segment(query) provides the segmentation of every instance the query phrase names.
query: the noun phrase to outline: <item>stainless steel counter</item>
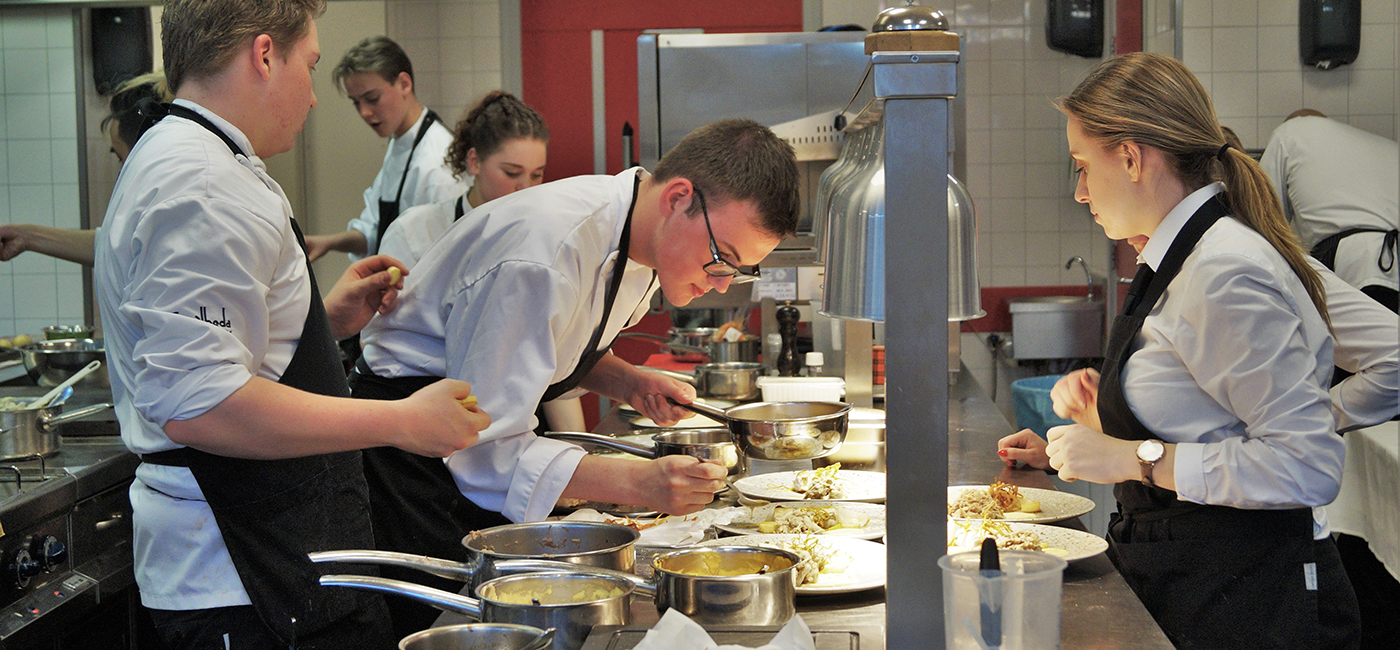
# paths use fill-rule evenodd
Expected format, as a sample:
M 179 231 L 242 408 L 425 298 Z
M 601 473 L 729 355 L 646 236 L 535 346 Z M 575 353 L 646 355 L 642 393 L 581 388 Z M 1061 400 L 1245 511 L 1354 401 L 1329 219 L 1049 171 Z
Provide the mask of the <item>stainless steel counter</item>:
M 1061 648 L 1154 648 L 1169 649 L 1173 647 L 1106 557 L 1102 555 L 1072 563 L 1064 575 L 1061 635 Z M 1014 430 L 968 372 L 960 372 L 958 384 L 949 387 L 949 478 L 953 484 L 986 484 L 995 478 L 1017 486 L 1054 489 L 1053 481 L 1042 470 L 1011 470 L 995 455 L 996 441 Z M 819 650 L 834 648 L 884 649 L 886 590 L 878 589 L 850 594 L 798 598 L 798 612 L 816 634 Z M 640 600 L 632 604 L 633 624 L 623 628 L 608 626 L 596 628 L 583 650 L 626 650 L 634 647 L 659 618 L 652 603 Z M 716 630 L 713 634 L 717 642 L 756 646 L 766 642 L 772 632 Z M 603 433 L 627 432 L 626 427 L 613 413 L 596 429 Z M 1084 531 L 1081 521 L 1073 520 L 1062 524 Z M 930 562 L 942 554 L 941 550 L 930 553 Z

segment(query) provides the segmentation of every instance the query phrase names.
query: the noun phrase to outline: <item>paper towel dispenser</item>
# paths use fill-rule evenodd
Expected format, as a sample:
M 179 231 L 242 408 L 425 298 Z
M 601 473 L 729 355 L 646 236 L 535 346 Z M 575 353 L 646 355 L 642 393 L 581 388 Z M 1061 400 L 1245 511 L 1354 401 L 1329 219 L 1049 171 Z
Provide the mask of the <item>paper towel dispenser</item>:
M 1361 0 L 1300 0 L 1300 21 L 1299 25 L 1300 53 L 1304 64 L 1326 70 L 1351 63 L 1358 57 L 1360 44 Z
M 1104 0 L 1048 0 L 1046 23 L 1046 42 L 1050 49 L 1089 58 L 1099 58 L 1103 56 L 1104 38 Z

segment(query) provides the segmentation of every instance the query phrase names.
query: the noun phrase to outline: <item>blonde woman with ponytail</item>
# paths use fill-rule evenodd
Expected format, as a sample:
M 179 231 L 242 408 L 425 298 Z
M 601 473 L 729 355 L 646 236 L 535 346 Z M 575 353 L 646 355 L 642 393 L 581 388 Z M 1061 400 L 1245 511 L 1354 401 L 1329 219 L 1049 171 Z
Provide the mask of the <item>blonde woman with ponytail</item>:
M 1345 452 L 1329 406 L 1333 351 L 1322 284 L 1287 225 L 1268 178 L 1252 158 L 1228 143 L 1205 90 L 1185 66 L 1169 57 L 1138 52 L 1104 61 L 1056 105 L 1068 116 L 1067 137 L 1078 175 L 1076 195 L 1112 239 L 1126 239 L 1140 248 L 1143 261 L 1113 330 L 1102 373 L 1078 372 L 1055 388 L 1056 411 L 1077 423 L 1051 429 L 1044 450 L 1014 435 L 1002 441 L 1001 455 L 1010 460 L 1040 453 L 1063 479 L 1115 484 L 1118 509 L 1109 526 L 1110 558 L 1171 640 L 1182 648 L 1347 648 L 1359 645 L 1358 607 L 1321 510 L 1339 491 Z

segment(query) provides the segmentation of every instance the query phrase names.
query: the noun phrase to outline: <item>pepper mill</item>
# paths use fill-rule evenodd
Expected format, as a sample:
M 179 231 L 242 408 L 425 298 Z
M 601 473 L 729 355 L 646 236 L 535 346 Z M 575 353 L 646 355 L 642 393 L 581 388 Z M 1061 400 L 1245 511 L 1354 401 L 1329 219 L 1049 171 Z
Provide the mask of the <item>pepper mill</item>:
M 799 310 L 786 303 L 776 309 L 775 316 L 779 326 L 779 332 L 782 341 L 780 351 L 775 363 L 779 376 L 792 377 L 798 376 L 801 366 L 797 351 L 797 326 L 800 315 Z

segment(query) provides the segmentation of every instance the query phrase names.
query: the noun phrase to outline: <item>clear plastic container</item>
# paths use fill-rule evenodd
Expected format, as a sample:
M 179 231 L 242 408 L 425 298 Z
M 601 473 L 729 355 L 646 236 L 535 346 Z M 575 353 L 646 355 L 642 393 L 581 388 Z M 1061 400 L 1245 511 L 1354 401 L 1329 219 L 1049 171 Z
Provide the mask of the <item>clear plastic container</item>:
M 759 377 L 757 383 L 764 402 L 841 402 L 844 395 L 845 381 L 839 377 L 826 377 Z

